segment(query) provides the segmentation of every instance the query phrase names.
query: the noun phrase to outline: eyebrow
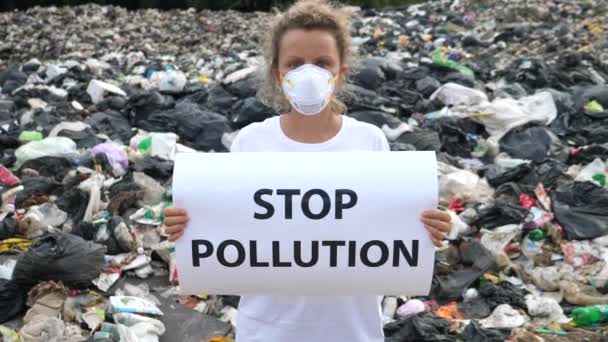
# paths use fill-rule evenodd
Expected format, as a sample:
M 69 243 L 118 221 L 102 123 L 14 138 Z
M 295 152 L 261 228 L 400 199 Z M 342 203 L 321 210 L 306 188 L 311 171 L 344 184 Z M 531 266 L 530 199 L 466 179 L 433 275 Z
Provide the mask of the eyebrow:
M 332 57 L 328 55 L 324 55 L 320 56 L 316 58 L 317 60 L 320 59 L 331 59 Z M 287 56 L 288 59 L 304 59 L 300 56 Z

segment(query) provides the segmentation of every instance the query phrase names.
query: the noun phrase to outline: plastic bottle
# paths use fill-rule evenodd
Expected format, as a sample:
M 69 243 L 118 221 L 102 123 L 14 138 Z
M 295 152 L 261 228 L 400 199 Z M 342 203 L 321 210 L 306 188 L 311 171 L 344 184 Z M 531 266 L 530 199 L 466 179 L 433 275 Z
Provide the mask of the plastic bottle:
M 576 325 L 581 326 L 592 326 L 604 321 L 608 320 L 608 305 L 596 305 L 592 306 L 589 306 L 577 308 L 572 311 L 572 315 L 573 321 Z
M 533 240 L 530 236 L 530 234 L 528 234 L 523 240 L 521 246 L 521 251 L 528 259 L 532 260 L 536 254 L 537 254 L 541 251 L 543 244 L 544 246 L 545 239 L 542 239 L 537 241 Z

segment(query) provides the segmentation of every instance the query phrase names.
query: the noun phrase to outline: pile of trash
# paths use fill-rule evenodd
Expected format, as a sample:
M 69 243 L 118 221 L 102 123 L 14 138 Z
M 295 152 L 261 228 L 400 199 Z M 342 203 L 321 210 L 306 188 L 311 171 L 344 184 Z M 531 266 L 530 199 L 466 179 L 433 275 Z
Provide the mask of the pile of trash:
M 128 11 L 119 7 L 88 5 L 67 8 L 37 8 L 0 14 L 0 210 L 0 334 L 5 341 L 201 341 L 230 341 L 238 308 L 238 296 L 178 296 L 174 249 L 162 229 L 163 209 L 171 204 L 171 178 L 175 153 L 189 151 L 227 151 L 239 129 L 277 114 L 256 97 L 261 58 L 258 40 L 271 14 L 182 10 L 162 12 L 155 10 Z M 606 340 L 608 309 L 608 43 L 608 3 L 600 0 L 510 1 L 441 0 L 403 8 L 353 10 L 353 51 L 358 57 L 343 97 L 351 116 L 382 128 L 393 150 L 435 150 L 439 158 L 440 203 L 453 217 L 454 229 L 444 247 L 438 249 L 431 293 L 426 298 L 384 297 L 383 308 L 387 341 L 527 341 Z M 184 326 L 197 327 L 191 334 Z

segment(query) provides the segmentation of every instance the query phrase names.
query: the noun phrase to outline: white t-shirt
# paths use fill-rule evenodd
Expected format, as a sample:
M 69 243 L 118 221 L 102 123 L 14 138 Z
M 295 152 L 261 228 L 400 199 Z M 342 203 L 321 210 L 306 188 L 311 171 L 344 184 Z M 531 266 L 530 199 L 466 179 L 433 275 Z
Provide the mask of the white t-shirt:
M 343 342 L 384 342 L 381 315 L 381 296 L 370 295 L 366 296 L 292 296 L 248 295 L 242 297 L 238 308 L 236 342 L 301 342 L 320 341 Z M 231 152 L 312 152 L 357 151 L 389 151 L 389 145 L 382 131 L 375 126 L 344 116 L 341 129 L 333 138 L 319 144 L 310 144 L 297 142 L 287 137 L 281 128 L 279 116 L 275 116 L 259 123 L 254 123 L 242 129 L 231 146 Z

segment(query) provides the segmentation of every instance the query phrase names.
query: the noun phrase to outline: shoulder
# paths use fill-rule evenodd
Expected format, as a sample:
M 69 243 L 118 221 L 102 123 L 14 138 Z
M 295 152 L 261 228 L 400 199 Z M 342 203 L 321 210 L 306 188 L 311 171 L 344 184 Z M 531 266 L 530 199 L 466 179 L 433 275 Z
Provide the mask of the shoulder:
M 240 151 L 242 146 L 247 144 L 252 141 L 259 141 L 264 138 L 271 136 L 274 132 L 276 122 L 279 118 L 278 116 L 274 116 L 264 120 L 264 121 L 252 123 L 242 128 L 237 134 L 233 142 L 231 147 L 231 151 Z
M 388 146 L 388 142 L 385 135 L 382 130 L 378 127 L 372 124 L 366 122 L 360 121 L 352 117 L 344 116 L 344 121 L 348 126 L 350 131 L 358 137 L 368 139 L 370 143 L 374 145 L 374 150 L 384 150 L 385 146 L 384 145 Z

